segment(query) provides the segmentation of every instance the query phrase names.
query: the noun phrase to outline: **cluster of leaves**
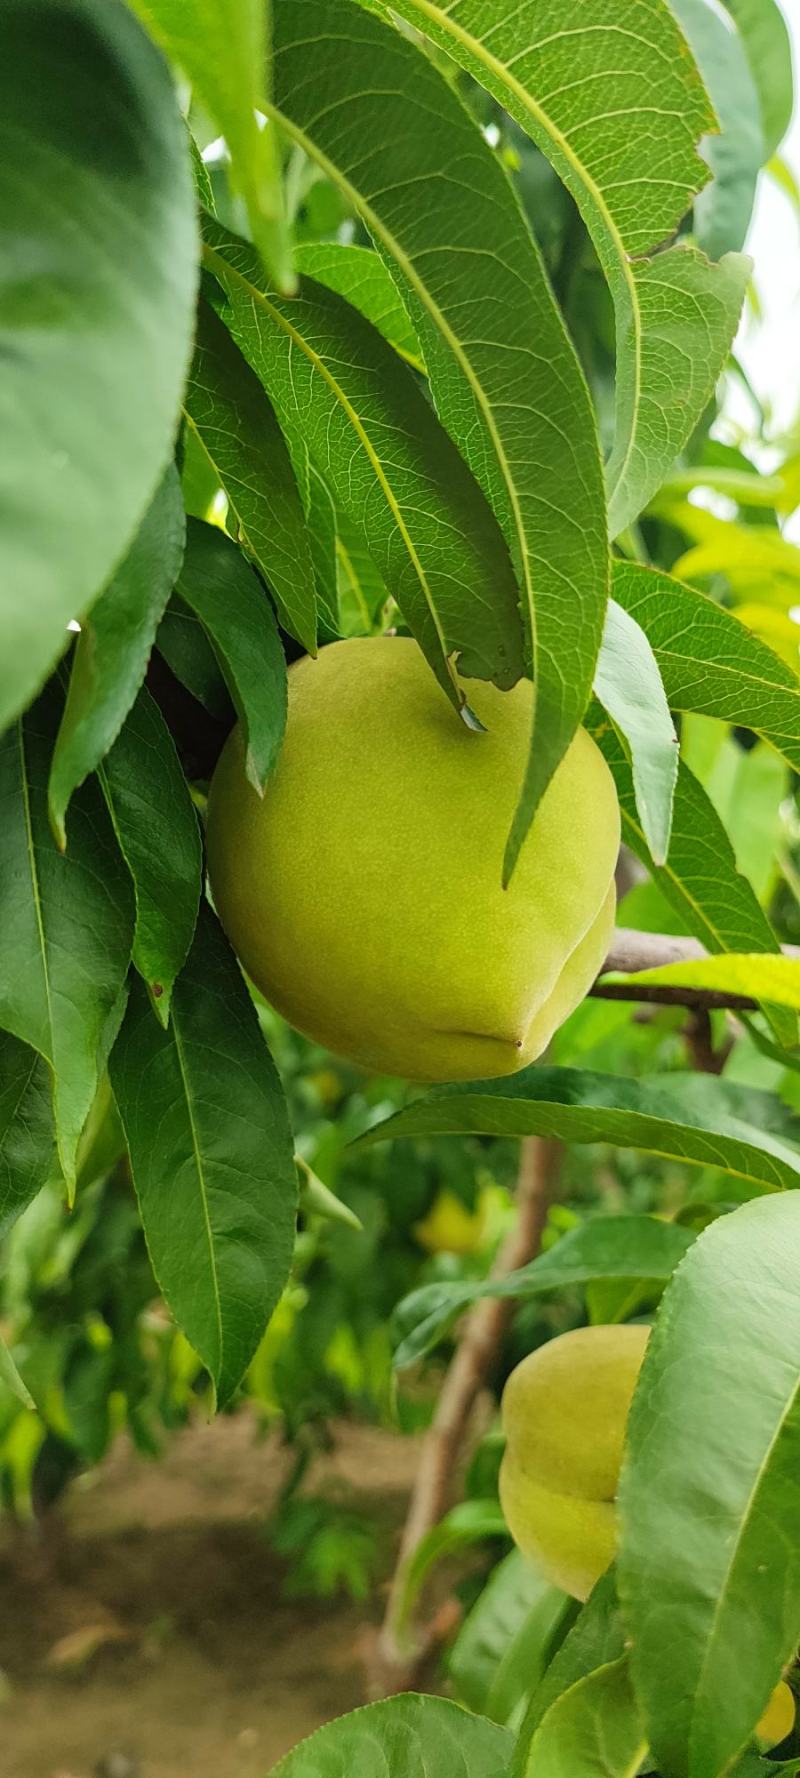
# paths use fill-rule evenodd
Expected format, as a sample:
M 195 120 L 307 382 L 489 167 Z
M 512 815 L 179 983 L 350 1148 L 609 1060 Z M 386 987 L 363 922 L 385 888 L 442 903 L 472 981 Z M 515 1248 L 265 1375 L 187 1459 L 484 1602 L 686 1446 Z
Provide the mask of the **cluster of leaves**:
M 672 1014 L 653 1027 L 668 1056 L 662 1076 L 614 1055 L 620 1008 L 581 1009 L 550 1065 L 486 1086 L 442 1089 L 407 1104 L 396 1089 L 362 1094 L 357 1183 L 391 1192 L 371 1146 L 383 1137 L 513 1139 L 535 1133 L 647 1152 L 721 1177 L 705 1231 L 632 1213 L 583 1221 L 504 1289 L 521 1297 L 585 1289 L 610 1318 L 665 1291 L 634 1417 L 616 1607 L 604 1589 L 547 1666 L 522 1733 L 433 1699 L 377 1706 L 315 1739 L 280 1768 L 290 1778 L 359 1766 L 378 1739 L 390 1772 L 549 1773 L 636 1773 L 649 1748 L 666 1778 L 716 1778 L 735 1761 L 800 1632 L 797 1544 L 778 1548 L 791 1519 L 800 1354 L 791 1279 L 800 1135 L 784 1086 L 797 1062 L 798 965 L 778 955 L 793 890 L 792 831 L 782 812 L 800 760 L 800 684 L 793 624 L 800 555 L 780 529 L 800 490 L 794 459 L 763 479 L 741 449 L 709 434 L 751 267 L 741 253 L 759 168 L 776 152 L 792 103 L 785 29 L 773 0 L 675 0 L 452 0 L 273 0 L 270 37 L 259 0 L 8 0 L 0 114 L 0 221 L 18 252 L 0 295 L 7 439 L 0 590 L 0 1232 L 47 1225 L 63 1192 L 78 1219 L 51 1275 L 76 1292 L 71 1341 L 48 1376 L 4 1353 L 7 1388 L 36 1398 L 47 1435 L 90 1458 L 102 1448 L 122 1393 L 130 1422 L 147 1421 L 154 1383 L 139 1346 L 152 1269 L 183 1341 L 176 1385 L 170 1332 L 157 1391 L 161 1419 L 181 1410 L 203 1367 L 221 1406 L 259 1372 L 275 1392 L 268 1327 L 293 1265 L 318 1337 L 293 1345 L 313 1395 L 343 1307 L 314 1309 L 318 1246 L 295 1247 L 299 1155 L 305 1205 L 331 1213 L 332 1167 L 304 1147 L 264 1036 L 278 1031 L 253 1000 L 205 896 L 199 809 L 225 732 L 239 718 L 252 785 L 263 795 L 283 741 L 287 659 L 343 636 L 402 626 L 415 637 L 455 714 L 468 713 L 469 679 L 535 680 L 529 761 L 505 856 L 509 877 L 544 790 L 582 720 L 596 736 L 617 781 L 625 841 L 649 877 L 650 906 L 629 907 L 632 925 L 692 934 L 711 953 L 678 981 L 747 996 L 761 1007 L 724 1081 L 671 1067 Z M 485 1280 L 430 1280 L 401 1309 L 402 1361 L 425 1353 Z M 417 1279 L 401 1238 L 371 1326 Z M 93 1231 L 119 1223 L 119 1249 L 94 1303 Z M 767 785 L 772 828 L 754 844 L 749 815 Z M 121 1125 L 113 1159 L 87 1172 L 87 1152 Z M 279 1405 L 303 1398 L 293 1370 Z
M 415 1142 L 411 1167 L 404 1149 L 387 1147 L 356 1153 L 350 1144 L 367 1122 L 403 1100 L 406 1090 L 396 1081 L 368 1081 L 261 1011 L 290 1105 L 300 1170 L 300 1216 L 290 1280 L 245 1375 L 240 1394 L 266 1428 L 279 1420 L 296 1453 L 289 1493 L 302 1483 L 310 1458 L 329 1447 L 331 1422 L 346 1412 L 392 1426 L 397 1420 L 389 1325 L 396 1303 L 423 1278 L 463 1270 L 448 1248 L 455 1204 L 478 1251 L 464 1263 L 479 1277 L 510 1214 L 516 1158 L 514 1142 Z M 52 1178 L 9 1230 L 0 1251 L 0 1333 L 39 1410 L 31 1416 L 10 1377 L 0 1376 L 0 1498 L 21 1517 L 48 1506 L 79 1466 L 97 1463 L 122 1425 L 142 1453 L 156 1457 L 170 1432 L 210 1406 L 207 1371 L 162 1306 L 147 1252 L 119 1124 L 105 1086 L 80 1148 L 75 1210 L 65 1219 L 62 1181 Z M 302 1543 L 293 1583 L 325 1581 L 329 1549 L 340 1541 L 322 1515 L 319 1558 Z M 401 1425 L 410 1431 L 428 1419 L 430 1390 L 399 1402 Z M 293 1562 L 294 1508 L 289 1500 L 276 1525 L 276 1547 Z M 340 1577 L 351 1585 L 348 1552 Z M 476 1206 L 489 1202 L 491 1216 L 478 1216 Z

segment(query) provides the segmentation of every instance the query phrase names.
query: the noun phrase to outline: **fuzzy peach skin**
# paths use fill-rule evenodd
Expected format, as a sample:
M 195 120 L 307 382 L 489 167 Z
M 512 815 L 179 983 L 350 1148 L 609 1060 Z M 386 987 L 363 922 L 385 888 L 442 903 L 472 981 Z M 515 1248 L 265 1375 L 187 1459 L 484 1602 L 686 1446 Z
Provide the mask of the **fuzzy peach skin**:
M 207 838 L 210 881 L 219 916 L 245 968 L 266 999 L 301 1032 L 371 1071 L 422 1081 L 453 1081 L 510 1074 L 542 1054 L 554 1030 L 584 997 L 606 954 L 615 908 L 613 876 L 619 845 L 619 812 L 612 777 L 592 738 L 579 731 L 540 804 L 508 890 L 500 883 L 504 849 L 524 773 L 530 740 L 533 693 L 528 681 L 503 694 L 490 684 L 469 682 L 469 699 L 487 732 L 472 732 L 451 708 L 412 639 L 381 637 L 337 642 L 291 666 L 285 744 L 262 801 L 245 777 L 242 735 L 236 729 L 224 749 L 210 790 Z
M 616 1543 L 616 1494 L 623 1455 L 627 1419 L 650 1329 L 643 1326 L 610 1325 L 576 1329 L 541 1346 L 520 1363 L 508 1377 L 501 1405 L 507 1442 L 500 1475 L 500 1496 L 508 1527 L 519 1547 L 551 1582 L 583 1601 L 614 1558 Z

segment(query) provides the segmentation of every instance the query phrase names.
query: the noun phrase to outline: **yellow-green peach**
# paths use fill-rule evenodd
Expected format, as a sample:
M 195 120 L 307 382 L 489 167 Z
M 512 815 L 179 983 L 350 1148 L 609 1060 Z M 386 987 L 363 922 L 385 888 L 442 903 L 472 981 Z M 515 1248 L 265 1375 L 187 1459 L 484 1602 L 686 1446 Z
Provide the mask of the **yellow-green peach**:
M 578 1599 L 585 1599 L 613 1559 L 616 1545 L 616 1499 L 628 1414 L 649 1333 L 648 1327 L 611 1325 L 576 1329 L 549 1342 L 525 1358 L 509 1376 L 503 1395 L 502 1413 L 507 1442 L 500 1477 L 501 1501 L 510 1532 L 518 1546 L 550 1581 Z
M 555 1029 L 584 997 L 604 959 L 614 918 L 614 871 L 619 841 L 619 813 L 613 781 L 599 749 L 584 730 L 578 732 L 541 802 L 508 889 L 502 887 L 503 854 L 530 747 L 533 690 L 526 680 L 505 694 L 490 684 L 470 682 L 469 699 L 486 732 L 473 732 L 449 705 L 414 641 L 394 636 L 336 642 L 290 667 L 287 729 L 281 755 L 262 800 L 246 779 L 243 741 L 237 728 L 224 748 L 210 791 L 207 834 L 210 881 L 219 916 L 245 968 L 266 999 L 301 1032 L 369 1070 L 423 1082 L 509 1075 L 542 1053 Z

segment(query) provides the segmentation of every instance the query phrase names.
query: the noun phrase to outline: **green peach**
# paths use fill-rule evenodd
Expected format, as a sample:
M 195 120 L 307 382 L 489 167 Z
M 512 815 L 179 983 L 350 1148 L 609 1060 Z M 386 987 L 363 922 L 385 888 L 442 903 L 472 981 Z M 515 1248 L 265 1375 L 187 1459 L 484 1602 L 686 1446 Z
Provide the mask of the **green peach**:
M 534 1059 L 588 989 L 606 954 L 615 908 L 613 877 L 619 842 L 619 815 L 613 780 L 596 744 L 580 730 L 541 802 L 508 890 L 501 883 L 503 853 L 529 749 L 533 693 L 527 681 L 504 694 L 488 683 L 469 684 L 470 701 L 487 732 L 470 731 L 448 704 L 413 640 L 383 637 L 337 642 L 291 667 L 285 744 L 262 801 L 245 778 L 242 739 L 236 730 L 226 745 L 212 783 L 208 814 L 208 859 L 213 898 L 231 941 L 258 989 L 298 1030 L 367 1069 L 427 1082 L 507 1075 Z
M 501 1500 L 509 1529 L 516 1543 L 548 1579 L 578 1599 L 585 1599 L 614 1557 L 616 1541 L 616 1495 L 623 1455 L 627 1418 L 649 1333 L 647 1326 L 582 1327 L 555 1339 L 530 1354 L 509 1376 L 503 1395 L 502 1412 L 507 1441 L 500 1477 Z

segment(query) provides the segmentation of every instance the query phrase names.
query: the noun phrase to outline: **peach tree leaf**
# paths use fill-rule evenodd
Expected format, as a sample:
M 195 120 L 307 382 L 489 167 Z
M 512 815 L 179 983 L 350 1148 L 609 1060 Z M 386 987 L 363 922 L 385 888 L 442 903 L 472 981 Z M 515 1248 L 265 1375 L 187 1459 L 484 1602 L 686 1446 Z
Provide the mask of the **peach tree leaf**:
M 546 1711 L 532 1739 L 524 1769 L 524 1778 L 538 1778 L 546 1772 L 549 1778 L 636 1778 L 648 1748 L 643 1721 L 631 1680 L 627 1654 L 595 1669 L 561 1693 Z
M 291 290 L 293 283 L 291 243 L 285 216 L 280 164 L 274 129 L 262 127 L 257 116 L 270 54 L 268 0 L 133 0 L 133 5 L 156 39 L 186 73 L 199 99 L 224 135 L 231 162 L 231 184 L 244 198 L 251 233 L 268 272 L 282 288 Z
M 211 1374 L 220 1406 L 231 1399 L 255 1351 L 286 1282 L 292 1254 L 297 1200 L 297 1181 L 287 1107 L 249 995 L 235 959 L 210 908 L 203 905 L 189 957 L 174 987 L 169 1028 L 164 1031 L 152 1016 L 143 985 L 133 984 L 128 1010 L 109 1062 L 111 1081 L 129 1149 L 133 1177 L 154 1272 L 171 1312 Z
M 0 730 L 27 704 L 69 642 L 67 624 L 87 612 L 127 551 L 171 454 L 194 320 L 197 250 L 195 207 L 186 135 L 167 68 L 136 20 L 119 0 L 9 0 L 3 12 L 3 54 L 0 69 L 0 226 L 8 249 L 0 285 L 0 347 L 3 359 L 3 527 L 0 604 L 4 642 L 0 657 Z
M 125 559 L 83 623 L 75 644 L 66 702 L 53 753 L 48 791 L 49 817 L 61 849 L 67 845 L 65 818 L 72 792 L 98 764 L 115 741 L 143 682 L 156 632 L 179 571 L 184 546 L 185 520 L 179 479 L 174 466 L 170 465 Z
M 37 1051 L 49 1065 L 58 1156 L 69 1191 L 74 1189 L 76 1152 L 80 1134 L 93 1102 L 109 1036 L 118 1022 L 133 939 L 135 898 L 98 783 L 90 777 L 72 799 L 69 852 L 60 854 L 50 828 L 47 810 L 47 784 L 53 741 L 60 715 L 60 700 L 52 687 L 0 740 L 0 927 L 3 933 L 3 968 L 0 974 L 0 1026 Z
M 143 686 L 116 742 L 99 769 L 99 777 L 122 853 L 130 870 L 137 904 L 132 960 L 146 984 L 162 1025 L 168 1022 L 173 985 L 189 951 L 197 917 L 202 884 L 202 849 L 198 820 L 169 729 L 149 692 Z
M 657 660 L 644 630 L 624 607 L 611 598 L 608 605 L 600 653 L 594 679 L 594 693 L 613 722 L 631 766 L 637 813 L 652 857 L 657 864 L 664 864 L 668 853 L 678 767 L 679 747 Z
M 466 1133 L 501 1136 L 546 1135 L 577 1143 L 607 1142 L 681 1159 L 693 1165 L 716 1167 L 762 1192 L 797 1186 L 800 1176 L 800 1122 L 772 1096 L 714 1078 L 685 1072 L 630 1080 L 583 1070 L 536 1065 L 505 1078 L 436 1088 L 378 1124 L 359 1139 L 362 1144 L 407 1137 Z
M 372 1704 L 329 1723 L 305 1740 L 273 1768 L 268 1778 L 343 1778 L 343 1774 L 358 1774 L 358 1778 L 431 1778 L 431 1774 L 468 1774 L 470 1778 L 497 1778 L 505 1770 L 514 1744 L 509 1731 L 445 1699 L 410 1694 Z
M 613 597 L 637 621 L 650 640 L 671 708 L 682 712 L 693 711 L 752 729 L 788 760 L 795 770 L 800 770 L 800 680 L 790 667 L 736 617 L 705 595 L 659 570 L 622 562 L 614 564 Z
M 669 1279 L 694 1237 L 687 1229 L 646 1216 L 600 1217 L 568 1231 L 553 1247 L 501 1280 L 486 1279 L 464 1282 L 441 1281 L 423 1285 L 404 1298 L 394 1312 L 394 1332 L 400 1337 L 393 1361 L 399 1369 L 428 1353 L 459 1314 L 483 1297 L 522 1300 L 564 1288 L 574 1288 L 601 1280 L 652 1284 L 654 1292 Z
M 242 546 L 261 570 L 273 594 L 282 623 L 311 654 L 316 650 L 316 601 L 313 563 L 307 533 L 305 515 L 285 437 L 264 391 L 207 301 L 199 304 L 195 353 L 184 398 L 186 419 L 214 469 L 227 496 Z
M 5 1232 L 46 1181 L 52 1170 L 55 1158 L 54 1128 L 47 1067 L 41 1055 L 3 1029 L 0 1033 L 0 1232 Z
M 187 549 L 176 591 L 201 624 L 213 648 L 246 738 L 246 774 L 260 796 L 277 759 L 283 739 L 287 708 L 286 664 L 273 610 L 260 580 L 230 538 L 216 527 L 190 517 L 187 529 Z

